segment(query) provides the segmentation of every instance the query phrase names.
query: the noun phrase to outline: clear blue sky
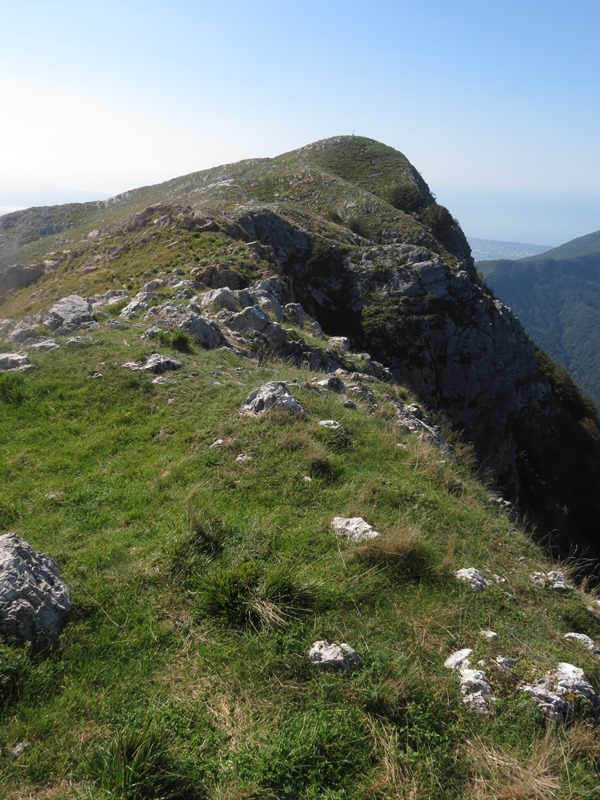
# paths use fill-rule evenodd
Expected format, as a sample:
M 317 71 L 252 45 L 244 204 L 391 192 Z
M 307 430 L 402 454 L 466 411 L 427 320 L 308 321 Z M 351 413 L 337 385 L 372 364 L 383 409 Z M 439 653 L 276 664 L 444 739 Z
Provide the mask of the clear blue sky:
M 28 206 L 104 197 L 208 167 L 252 157 L 273 156 L 326 137 L 353 132 L 383 141 L 403 152 L 471 236 L 548 244 L 557 244 L 600 228 L 600 104 L 597 99 L 600 74 L 600 0 L 428 0 L 371 0 L 370 4 L 344 0 L 199 0 L 141 1 L 24 0 L 4 4 L 0 14 L 0 206 Z

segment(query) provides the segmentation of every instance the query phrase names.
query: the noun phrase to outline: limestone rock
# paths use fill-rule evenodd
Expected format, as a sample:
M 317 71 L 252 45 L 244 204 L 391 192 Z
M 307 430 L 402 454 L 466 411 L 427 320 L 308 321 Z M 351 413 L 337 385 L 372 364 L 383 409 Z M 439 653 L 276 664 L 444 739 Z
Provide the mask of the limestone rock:
M 546 674 L 534 684 L 525 684 L 521 686 L 522 691 L 528 694 L 541 709 L 548 718 L 558 723 L 562 723 L 576 717 L 578 712 L 578 704 L 583 700 L 588 701 L 595 713 L 596 718 L 600 718 L 600 698 L 582 669 L 565 662 L 559 662 L 557 669 Z
M 233 312 L 237 312 L 239 307 L 239 303 L 231 289 L 227 287 L 210 290 L 203 295 L 200 301 L 201 308 L 208 308 L 213 307 L 228 310 Z
M 472 589 L 479 592 L 484 590 L 490 583 L 484 576 L 482 572 L 476 568 L 470 567 L 472 568 L 463 568 L 456 571 L 455 575 L 457 579 L 467 582 Z
M 325 640 L 320 640 L 315 642 L 310 648 L 308 654 L 309 660 L 311 664 L 318 665 L 324 669 L 338 670 L 347 672 L 358 670 L 361 666 L 361 659 L 353 648 L 346 643 L 337 644 L 329 642 Z
M 463 698 L 463 702 L 473 711 L 480 714 L 488 714 L 490 711 L 489 703 L 494 699 L 491 690 L 486 674 L 483 670 L 469 669 L 462 669 L 460 672 L 460 690 Z
M 280 382 L 268 382 L 251 393 L 242 403 L 240 407 L 240 413 L 243 415 L 258 416 L 272 410 L 285 410 L 298 417 L 304 419 L 306 415 L 300 403 L 289 391 L 284 383 Z
M 0 372 L 20 370 L 29 365 L 29 361 L 28 356 L 17 353 L 0 353 Z
M 337 394 L 343 394 L 346 390 L 345 384 L 338 375 L 332 375 L 327 378 L 316 381 L 315 385 L 319 387 L 333 392 Z
M 91 314 L 92 308 L 91 302 L 87 299 L 75 294 L 63 298 L 53 305 L 44 318 L 44 324 L 53 332 L 62 329 L 66 329 L 71 330 L 81 325 L 93 322 Z
M 278 299 L 267 290 L 258 287 L 249 287 L 248 292 L 255 304 L 264 311 L 273 315 L 278 322 L 281 322 L 284 315 L 283 309 Z
M 322 427 L 344 434 L 348 434 L 347 433 L 346 429 L 338 422 L 334 420 L 320 420 L 318 424 Z
M 37 552 L 26 542 L 14 533 L 8 533 L 0 536 L 0 634 L 7 637 L 13 637 L 20 643 L 42 640 L 47 643 L 55 643 L 71 610 L 70 589 L 60 580 L 58 566 L 50 556 Z
M 154 353 L 142 362 L 127 362 L 121 366 L 134 371 L 144 371 L 156 374 L 160 374 L 166 371 L 180 369 L 183 363 L 167 356 Z
M 445 667 L 459 672 L 460 689 L 464 704 L 476 713 L 485 714 L 489 713 L 489 704 L 493 697 L 486 673 L 481 670 L 471 669 L 470 664 L 470 657 L 473 649 L 465 648 L 450 655 L 444 663 Z
M 572 632 L 565 634 L 564 638 L 567 640 L 579 641 L 584 647 L 596 656 L 600 656 L 600 650 L 594 640 L 590 637 L 585 634 Z
M 335 517 L 331 524 L 337 534 L 345 537 L 356 543 L 360 543 L 380 536 L 379 532 L 377 531 L 361 517 L 344 518 L 342 517 Z
M 45 339 L 27 346 L 31 349 L 38 351 L 48 351 L 60 348 L 60 346 L 57 342 L 51 339 Z
M 242 312 L 232 314 L 221 321 L 231 330 L 241 334 L 245 334 L 251 332 L 260 332 L 264 330 L 270 322 L 269 318 L 265 312 L 257 305 L 246 307 Z
M 502 656 L 498 655 L 495 659 L 495 661 L 499 668 L 508 673 L 519 661 L 519 659 Z
M 399 426 L 408 431 L 444 450 L 449 451 L 449 446 L 441 435 L 429 422 L 427 418 L 418 407 L 414 404 L 409 405 L 397 404 L 396 409 L 396 421 Z
M 206 349 L 213 349 L 219 347 L 223 342 L 223 338 L 218 327 L 201 316 L 195 313 L 191 313 L 180 323 L 179 328 L 193 336 L 196 342 Z M 216 290 L 220 292 L 226 290 Z
M 493 641 L 498 639 L 499 638 L 497 633 L 492 630 L 488 629 L 485 629 L 480 631 L 481 635 L 486 639 L 489 641 Z
M 283 310 L 286 318 L 296 326 L 300 328 L 308 327 L 309 328 L 318 335 L 322 334 L 322 329 L 318 322 L 309 315 L 299 303 L 287 303 Z
M 121 311 L 119 316 L 123 319 L 130 320 L 137 313 L 143 310 L 147 310 L 148 306 L 146 302 L 140 300 L 132 299 Z
M 473 651 L 471 648 L 464 648 L 453 653 L 445 660 L 444 664 L 445 668 L 457 670 L 469 668 L 470 664 L 470 657 Z
M 551 571 L 547 573 L 541 572 L 533 572 L 530 577 L 533 584 L 542 588 L 550 588 L 555 591 L 560 592 L 567 592 L 572 590 L 573 586 L 569 584 L 564 573 L 561 571 Z
M 33 324 L 26 322 L 19 322 L 8 336 L 8 340 L 13 343 L 20 344 L 31 341 L 32 342 L 40 339 L 40 334 Z

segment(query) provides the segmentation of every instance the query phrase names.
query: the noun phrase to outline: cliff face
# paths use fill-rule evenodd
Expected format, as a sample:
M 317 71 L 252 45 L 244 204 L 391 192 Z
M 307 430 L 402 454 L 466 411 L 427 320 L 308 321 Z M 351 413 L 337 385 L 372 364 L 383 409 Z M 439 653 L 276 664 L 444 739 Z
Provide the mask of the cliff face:
M 284 302 L 299 302 L 329 335 L 349 337 L 354 351 L 367 353 L 390 369 L 396 380 L 410 387 L 429 408 L 442 413 L 474 447 L 480 468 L 511 501 L 519 499 L 532 522 L 541 524 L 540 533 L 554 531 L 563 552 L 576 545 L 600 553 L 596 537 L 597 502 L 594 488 L 600 481 L 600 433 L 589 409 L 562 402 L 551 374 L 541 372 L 533 345 L 510 310 L 492 296 L 476 273 L 466 239 L 450 213 L 436 203 L 423 179 L 401 154 L 379 143 L 357 137 L 336 137 L 278 157 L 225 166 L 124 195 L 111 204 L 87 206 L 78 213 L 69 257 L 51 273 L 55 286 L 61 287 L 60 275 L 77 275 L 79 292 L 85 291 L 86 279 L 98 282 L 102 260 L 110 262 L 111 275 L 117 275 L 119 262 L 127 265 L 130 279 L 136 266 L 130 253 L 157 240 L 166 224 L 164 210 L 135 217 L 156 231 L 131 242 L 136 226 L 122 221 L 150 200 L 185 203 L 189 211 L 179 212 L 181 235 L 165 246 L 164 262 L 178 267 L 208 285 L 240 289 L 265 268 L 265 262 L 239 264 L 224 254 L 255 242 L 267 254 L 268 270 L 277 273 L 284 283 Z M 210 249 L 209 258 L 194 262 L 201 240 L 193 239 L 184 253 L 182 236 L 201 236 L 210 229 L 230 250 Z M 45 210 L 44 219 L 62 218 L 61 247 L 69 229 L 60 213 Z M 36 284 L 38 297 L 44 293 L 44 278 Z M 48 249 L 57 243 L 51 234 L 45 240 Z M 35 220 L 28 216 L 28 231 L 35 230 Z M 43 237 L 34 242 L 39 253 L 44 243 Z M 116 208 L 122 220 L 115 229 Z

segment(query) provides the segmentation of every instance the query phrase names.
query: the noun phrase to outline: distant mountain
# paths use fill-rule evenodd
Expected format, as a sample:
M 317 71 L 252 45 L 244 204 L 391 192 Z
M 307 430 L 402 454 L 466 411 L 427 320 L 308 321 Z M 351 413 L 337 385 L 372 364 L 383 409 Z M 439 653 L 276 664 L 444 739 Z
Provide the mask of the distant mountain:
M 532 244 L 483 239 L 471 237 L 467 237 L 471 248 L 473 258 L 477 260 L 520 259 L 540 254 L 551 249 L 549 245 Z
M 513 309 L 537 344 L 568 370 L 579 385 L 599 405 L 600 397 L 600 230 L 541 254 L 518 260 L 477 261 L 477 266 L 499 298 Z

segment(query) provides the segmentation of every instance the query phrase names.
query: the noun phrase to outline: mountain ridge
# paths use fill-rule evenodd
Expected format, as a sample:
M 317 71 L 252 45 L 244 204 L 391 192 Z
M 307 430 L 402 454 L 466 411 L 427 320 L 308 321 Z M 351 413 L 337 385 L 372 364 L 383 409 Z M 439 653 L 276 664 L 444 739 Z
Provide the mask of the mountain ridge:
M 588 562 L 552 561 L 547 552 L 596 555 L 600 436 L 594 412 L 552 360 L 539 355 L 516 318 L 479 278 L 458 224 L 407 171 L 404 157 L 370 140 L 339 138 L 330 145 L 347 178 L 293 161 L 228 167 L 203 177 L 194 208 L 165 193 L 161 202 L 113 206 L 103 222 L 66 208 L 52 212 L 63 228 L 22 246 L 20 263 L 6 267 L 0 307 L 0 476 L 0 631 L 0 791 L 10 800 L 148 800 L 317 800 L 466 800 L 595 797 L 600 777 L 597 730 L 600 715 L 600 613 Z M 44 567 L 61 604 L 52 626 L 42 621 L 53 595 L 30 576 L 25 557 Z M 29 235 L 53 220 L 31 213 Z M 382 177 L 377 195 L 363 185 Z M 21 273 L 29 285 L 7 285 Z
M 123 290 L 138 283 L 140 272 L 148 278 L 165 268 L 190 274 L 199 286 L 244 288 L 256 267 L 248 245 L 256 240 L 271 253 L 267 263 L 283 280 L 287 300 L 300 303 L 328 335 L 349 336 L 355 351 L 365 351 L 392 371 L 395 380 L 410 387 L 431 410 L 445 417 L 473 443 L 481 469 L 547 531 L 552 530 L 563 553 L 576 541 L 579 548 L 595 547 L 591 492 L 585 493 L 595 472 L 595 441 L 586 442 L 580 423 L 594 426 L 593 413 L 582 403 L 572 402 L 566 411 L 536 359 L 534 347 L 508 309 L 495 300 L 476 272 L 466 238 L 448 210 L 437 204 L 422 177 L 400 152 L 364 137 L 332 137 L 271 159 L 252 159 L 195 173 L 155 186 L 133 190 L 104 203 L 20 212 L 0 220 L 0 232 L 14 234 L 0 242 L 4 260 L 63 243 L 38 264 L 35 290 L 8 291 L 3 301 L 3 313 L 24 315 L 48 306 L 66 292 L 92 294 L 102 287 Z M 559 456 L 549 452 L 542 431 L 553 427 L 566 455 L 559 464 L 548 464 Z M 32 240 L 17 250 L 19 223 L 27 219 Z M 53 218 L 61 230 L 47 233 Z M 573 537 L 574 524 L 586 531 Z M 521 464 L 519 453 L 527 453 L 527 463 Z M 158 197 L 160 205 L 145 205 Z M 548 487 L 553 499 L 548 509 Z

